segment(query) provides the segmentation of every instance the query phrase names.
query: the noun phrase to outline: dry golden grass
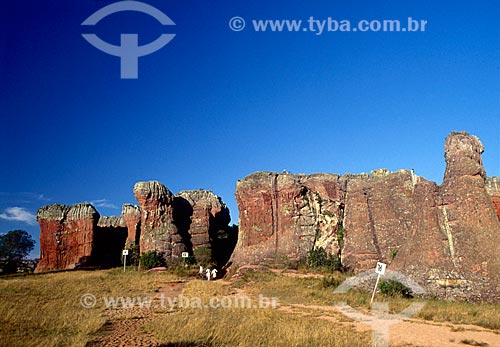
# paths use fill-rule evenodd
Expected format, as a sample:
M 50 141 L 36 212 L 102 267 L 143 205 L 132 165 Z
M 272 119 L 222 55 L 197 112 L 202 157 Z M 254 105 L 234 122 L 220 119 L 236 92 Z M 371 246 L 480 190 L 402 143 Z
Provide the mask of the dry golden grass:
M 154 289 L 153 284 L 158 275 L 147 275 L 133 271 L 123 273 L 118 269 L 92 272 L 82 271 L 62 272 L 0 279 L 0 345 L 7 346 L 84 346 L 89 341 L 89 336 L 96 332 L 105 322 L 102 314 L 103 308 L 102 302 L 98 301 L 97 305 L 91 309 L 84 309 L 80 303 L 80 298 L 83 294 L 90 293 L 94 295 L 99 299 L 103 296 L 124 296 L 150 292 Z
M 342 325 L 316 319 L 311 315 L 298 315 L 275 309 L 270 308 L 222 308 L 182 309 L 165 317 L 158 318 L 147 324 L 145 328 L 168 346 L 232 347 L 259 346 L 274 347 L 297 346 L 326 347 L 369 346 L 370 342 L 369 334 L 355 332 Z M 187 283 L 183 292 L 183 296 L 200 298 L 203 305 L 207 305 L 213 297 L 221 298 L 233 294 L 234 290 L 230 284 L 223 282 L 211 282 L 196 280 Z M 252 304 L 257 304 L 256 296 L 264 292 L 252 292 L 247 294 L 252 295 Z M 286 277 L 275 276 L 278 281 Z M 263 275 L 257 272 L 255 276 Z
M 341 326 L 329 322 L 282 312 L 274 309 L 205 309 L 203 310 L 188 310 L 176 313 L 149 323 L 145 328 L 161 340 L 166 342 L 167 346 L 232 347 L 252 347 L 256 346 L 269 347 L 301 347 L 305 346 L 318 347 L 353 347 L 370 346 L 369 335 L 357 333 L 348 330 Z
M 333 294 L 334 288 L 323 288 L 321 279 L 315 278 L 296 278 L 279 275 L 269 272 L 250 272 L 246 273 L 235 285 L 242 288 L 247 292 L 256 294 L 261 293 L 267 296 L 277 296 L 282 304 L 332 305 L 337 302 L 343 302 L 362 311 L 368 312 L 370 308 L 370 294 L 352 290 L 344 294 Z M 415 318 L 438 322 L 448 322 L 456 324 L 469 324 L 500 331 L 500 303 L 492 304 L 486 303 L 449 302 L 445 301 L 396 298 L 377 295 L 374 301 L 384 301 L 389 303 L 389 309 L 391 313 L 399 312 L 407 307 L 413 302 L 426 302 L 425 306 Z M 341 280 L 342 274 L 335 274 Z
M 353 291 L 341 295 L 333 294 L 333 287 L 325 288 L 321 278 L 300 278 L 266 272 L 249 272 L 233 284 L 222 281 L 209 282 L 193 279 L 184 286 L 183 295 L 187 297 L 199 297 L 205 305 L 212 297 L 223 297 L 236 294 L 240 291 L 254 299 L 260 294 L 270 298 L 275 296 L 283 309 L 245 309 L 231 308 L 181 309 L 165 315 L 166 310 L 157 310 L 158 315 L 144 327 L 168 346 L 369 346 L 370 335 L 357 332 L 350 326 L 349 319 L 326 309 L 337 302 L 345 302 L 359 310 L 369 311 L 370 294 Z M 83 346 L 92 339 L 105 322 L 103 302 L 99 299 L 105 296 L 141 296 L 154 293 L 159 283 L 179 280 L 174 274 L 149 274 L 133 271 L 123 272 L 119 269 L 89 272 L 78 271 L 5 278 L 0 278 L 0 346 Z M 500 304 L 479 304 L 457 303 L 429 300 L 418 316 L 431 321 L 471 324 L 493 329 L 500 329 Z M 408 306 L 412 300 L 376 296 L 378 301 L 389 301 L 391 311 L 398 312 Z M 89 292 L 98 298 L 98 304 L 92 309 L 81 308 L 80 296 Z M 319 319 L 320 315 L 331 317 L 333 321 Z M 336 274 L 340 281 L 344 275 Z

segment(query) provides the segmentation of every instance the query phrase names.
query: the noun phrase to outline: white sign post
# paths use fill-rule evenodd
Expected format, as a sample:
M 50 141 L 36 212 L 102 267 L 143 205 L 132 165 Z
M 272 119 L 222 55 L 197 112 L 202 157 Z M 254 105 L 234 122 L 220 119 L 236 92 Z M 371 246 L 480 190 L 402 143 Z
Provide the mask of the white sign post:
M 125 272 L 126 268 L 126 256 L 127 256 L 129 251 L 127 250 L 129 249 L 124 249 L 122 252 L 123 257 L 124 257 L 123 261 L 124 267 L 123 272 Z
M 378 274 L 377 278 L 372 295 L 370 303 L 370 306 L 373 302 L 374 298 L 377 288 L 379 281 L 381 276 L 385 274 L 386 266 L 386 264 L 384 263 L 378 262 L 376 266 L 375 272 Z

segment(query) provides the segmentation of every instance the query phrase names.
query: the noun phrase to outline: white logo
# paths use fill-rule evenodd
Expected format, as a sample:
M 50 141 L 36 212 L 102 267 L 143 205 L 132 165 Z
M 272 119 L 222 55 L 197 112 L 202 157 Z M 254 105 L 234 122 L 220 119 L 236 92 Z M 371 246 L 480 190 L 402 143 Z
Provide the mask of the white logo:
M 121 42 L 120 46 L 116 46 L 104 41 L 94 34 L 82 34 L 83 38 L 96 48 L 108 54 L 120 57 L 121 63 L 121 79 L 138 79 L 138 57 L 145 56 L 154 53 L 170 42 L 175 36 L 175 34 L 163 34 L 154 41 L 142 46 L 138 45 L 138 34 L 121 34 Z M 104 7 L 94 13 L 83 22 L 82 25 L 90 26 L 94 26 L 102 19 L 114 13 L 125 11 L 132 11 L 141 12 L 149 15 L 157 20 L 163 25 L 175 25 L 175 23 L 165 14 L 153 6 L 137 1 L 120 1 Z

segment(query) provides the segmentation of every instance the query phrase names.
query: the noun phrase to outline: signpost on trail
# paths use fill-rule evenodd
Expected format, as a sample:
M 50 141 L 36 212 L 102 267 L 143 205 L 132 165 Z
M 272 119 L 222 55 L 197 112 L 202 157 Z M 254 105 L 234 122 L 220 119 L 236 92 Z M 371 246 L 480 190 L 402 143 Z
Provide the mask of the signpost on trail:
M 374 298 L 379 281 L 381 276 L 382 276 L 385 274 L 386 266 L 388 266 L 384 263 L 378 262 L 376 266 L 375 271 L 378 275 L 377 278 L 373 291 L 370 303 L 370 306 L 373 302 Z
M 187 252 L 182 252 L 181 257 L 184 258 L 188 258 L 189 257 L 189 253 Z
M 125 272 L 126 268 L 126 258 L 129 252 L 129 250 L 128 249 L 124 249 L 122 252 L 123 260 L 124 267 L 123 272 Z

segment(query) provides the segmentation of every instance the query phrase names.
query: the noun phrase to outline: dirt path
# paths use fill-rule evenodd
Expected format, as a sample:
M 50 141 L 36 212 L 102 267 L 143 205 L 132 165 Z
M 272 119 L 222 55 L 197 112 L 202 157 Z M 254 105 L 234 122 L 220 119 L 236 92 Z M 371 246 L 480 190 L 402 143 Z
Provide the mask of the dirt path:
M 395 347 L 449 347 L 482 346 L 500 347 L 500 334 L 496 331 L 490 330 L 476 326 L 445 323 L 438 323 L 415 319 L 407 319 L 390 326 L 389 331 L 390 346 Z M 106 310 L 107 322 L 98 333 L 98 337 L 86 346 L 89 347 L 123 347 L 127 346 L 150 347 L 165 347 L 169 344 L 163 344 L 152 336 L 144 331 L 143 326 L 147 323 L 160 316 L 168 317 L 168 313 L 157 313 L 154 309 L 134 307 L 134 308 Z M 316 319 L 327 320 L 337 325 L 360 332 L 371 332 L 371 326 L 365 322 L 356 321 L 349 318 L 333 306 L 309 305 L 282 305 L 277 309 L 290 314 L 312 317 Z M 160 289 L 155 294 L 156 300 L 161 296 L 173 298 L 177 297 L 182 293 L 185 283 L 160 282 L 156 283 Z M 242 289 L 233 288 L 233 295 L 237 296 L 248 295 Z M 150 307 L 157 307 L 159 301 L 153 301 Z M 232 283 L 221 280 L 229 286 Z
M 180 282 L 158 282 L 154 283 L 160 287 L 159 291 L 155 293 L 150 308 L 143 308 L 137 307 L 127 308 L 109 309 L 105 311 L 107 321 L 97 334 L 99 336 L 87 345 L 87 347 L 159 347 L 166 346 L 159 341 L 151 334 L 144 331 L 143 326 L 158 316 L 168 316 L 168 314 L 158 314 L 153 308 L 160 307 L 160 297 L 169 298 L 174 298 L 181 294 L 186 283 Z M 147 295 L 152 296 L 152 294 Z
M 415 319 L 407 319 L 389 327 L 389 333 L 390 345 L 394 347 L 407 347 L 411 346 L 426 347 L 446 347 L 483 346 L 500 347 L 500 336 L 499 332 L 472 325 L 468 325 L 452 324 L 447 322 L 443 323 L 439 323 Z M 371 332 L 371 326 L 365 322 L 354 321 L 346 317 L 335 306 L 305 305 L 289 305 L 278 308 L 284 312 L 306 316 L 311 316 L 317 319 L 327 320 L 338 325 L 342 325 L 360 332 Z

